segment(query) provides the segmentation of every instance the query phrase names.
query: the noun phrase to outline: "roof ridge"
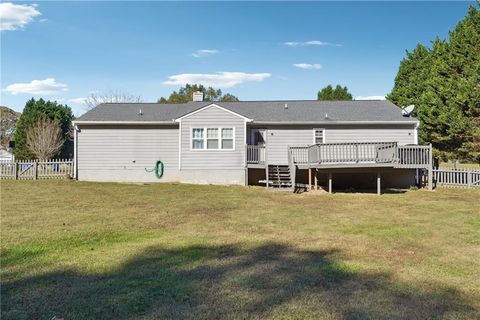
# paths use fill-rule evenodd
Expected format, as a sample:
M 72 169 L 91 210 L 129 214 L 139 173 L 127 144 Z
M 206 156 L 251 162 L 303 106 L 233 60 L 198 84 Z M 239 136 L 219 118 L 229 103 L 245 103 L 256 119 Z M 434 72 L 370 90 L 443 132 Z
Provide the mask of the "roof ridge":
M 344 102 L 348 103 L 348 102 L 371 101 L 390 101 L 386 99 L 378 99 L 346 100 L 326 100 L 304 99 L 287 99 L 285 100 L 252 100 L 230 101 L 191 101 L 180 103 L 170 103 L 148 102 L 104 102 L 100 104 L 147 104 L 170 105 L 183 105 L 195 103 L 197 104 L 208 103 L 213 103 L 211 104 L 220 103 L 237 103 L 250 102 L 248 103 L 255 102 Z

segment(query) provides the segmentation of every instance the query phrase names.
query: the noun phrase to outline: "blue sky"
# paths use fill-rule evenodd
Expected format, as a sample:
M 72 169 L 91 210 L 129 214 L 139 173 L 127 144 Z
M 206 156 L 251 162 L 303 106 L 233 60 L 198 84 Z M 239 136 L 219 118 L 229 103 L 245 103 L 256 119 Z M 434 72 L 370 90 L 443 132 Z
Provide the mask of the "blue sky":
M 166 96 L 186 81 L 196 80 L 213 85 L 244 100 L 315 99 L 318 90 L 328 84 L 345 84 L 355 97 L 383 96 L 391 90 L 400 60 L 418 43 L 428 44 L 437 36 L 444 38 L 465 15 L 471 2 L 284 2 L 199 2 L 191 3 L 169 2 L 18 2 L 10 3 L 2 2 L 0 11 L 2 20 L 1 33 L 1 103 L 20 111 L 30 97 L 40 97 L 68 104 L 77 116 L 86 111 L 81 101 L 92 92 L 119 90 L 141 96 L 144 102 L 156 101 L 160 96 Z

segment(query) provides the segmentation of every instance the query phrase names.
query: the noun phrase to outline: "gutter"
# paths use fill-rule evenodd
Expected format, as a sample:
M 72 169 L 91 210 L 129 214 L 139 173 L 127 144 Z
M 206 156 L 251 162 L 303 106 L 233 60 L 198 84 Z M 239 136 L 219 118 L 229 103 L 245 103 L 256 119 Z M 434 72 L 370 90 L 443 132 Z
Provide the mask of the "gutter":
M 254 121 L 251 123 L 255 124 L 268 125 L 272 124 L 279 125 L 297 125 L 320 124 L 375 124 L 419 124 L 419 121 L 415 120 L 410 121 L 285 121 L 281 122 L 277 121 Z
M 267 125 L 313 125 L 320 124 L 318 125 L 331 124 L 386 124 L 384 125 L 393 124 L 412 124 L 419 125 L 419 121 L 415 120 L 409 121 L 250 121 L 246 121 L 252 124 Z M 167 121 L 84 121 L 80 120 L 78 121 L 72 121 L 73 125 L 139 125 L 176 125 L 179 123 L 175 120 Z
M 178 124 L 173 120 L 169 121 L 87 121 L 89 120 L 85 121 L 80 120 L 78 121 L 72 121 L 73 125 L 103 125 L 107 124 L 108 125 L 112 124 L 119 125 L 151 125 L 155 124 L 160 125 L 174 125 Z

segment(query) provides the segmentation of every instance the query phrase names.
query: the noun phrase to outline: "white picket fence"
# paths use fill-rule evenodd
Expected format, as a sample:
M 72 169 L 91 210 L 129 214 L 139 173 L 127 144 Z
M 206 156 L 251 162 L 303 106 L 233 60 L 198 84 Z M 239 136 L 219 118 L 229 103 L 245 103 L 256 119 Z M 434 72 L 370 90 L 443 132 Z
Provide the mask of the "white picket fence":
M 74 172 L 72 159 L 53 159 L 49 160 L 31 160 L 9 161 L 0 161 L 0 179 L 4 180 L 8 179 L 13 180 L 26 180 L 49 179 L 62 179 L 72 177 Z
M 443 168 L 435 169 L 434 168 L 433 173 L 434 183 L 439 186 L 452 187 L 477 188 L 480 188 L 480 169 L 465 169 Z

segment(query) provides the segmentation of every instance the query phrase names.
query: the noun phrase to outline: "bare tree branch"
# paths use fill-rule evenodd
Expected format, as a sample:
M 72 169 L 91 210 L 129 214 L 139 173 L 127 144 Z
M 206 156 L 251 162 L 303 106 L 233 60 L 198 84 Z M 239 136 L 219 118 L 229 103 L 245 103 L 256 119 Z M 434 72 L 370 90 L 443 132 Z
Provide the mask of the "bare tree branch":
M 138 96 L 118 90 L 111 90 L 101 93 L 92 93 L 85 99 L 85 103 L 87 110 L 91 109 L 102 103 L 129 103 L 127 102 L 135 103 L 142 102 L 141 96 Z
M 65 139 L 63 136 L 61 127 L 57 122 L 46 117 L 43 117 L 39 119 L 32 125 L 27 128 L 27 139 L 26 144 L 28 149 L 39 159 L 49 159 L 58 154 L 63 146 Z

